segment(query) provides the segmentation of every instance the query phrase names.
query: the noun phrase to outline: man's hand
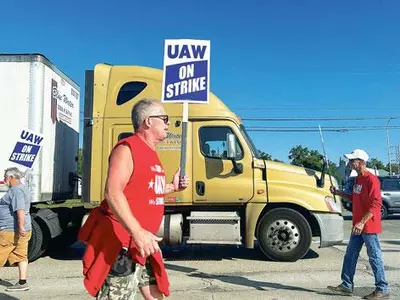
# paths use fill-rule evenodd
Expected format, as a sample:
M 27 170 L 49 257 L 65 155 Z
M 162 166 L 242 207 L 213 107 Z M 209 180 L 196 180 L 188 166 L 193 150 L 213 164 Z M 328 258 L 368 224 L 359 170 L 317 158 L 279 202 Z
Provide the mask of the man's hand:
M 22 237 L 26 236 L 26 232 L 24 228 L 25 227 L 19 227 L 18 233 L 20 234 L 18 235 L 24 236 Z
M 330 191 L 333 195 L 337 195 L 337 191 L 336 187 L 332 186 L 330 186 Z
M 181 177 L 180 176 L 180 167 L 179 167 L 173 178 L 172 184 L 175 192 L 180 191 L 186 189 L 189 185 L 189 178 L 186 173 L 185 175 L 183 178 Z
M 132 235 L 133 240 L 134 240 L 138 250 L 143 258 L 145 258 L 151 255 L 156 252 L 160 251 L 160 249 L 158 243 L 163 239 L 156 236 L 143 228 L 133 234 Z
M 365 225 L 365 223 L 363 222 L 359 222 L 355 225 L 354 226 L 352 230 L 352 233 L 355 235 L 360 235 L 362 232 Z

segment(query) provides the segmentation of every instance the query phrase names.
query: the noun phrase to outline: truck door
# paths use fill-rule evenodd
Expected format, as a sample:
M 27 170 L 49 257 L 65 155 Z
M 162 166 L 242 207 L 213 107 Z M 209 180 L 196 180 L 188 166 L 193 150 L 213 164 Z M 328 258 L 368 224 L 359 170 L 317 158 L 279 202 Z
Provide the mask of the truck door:
M 227 203 L 241 203 L 249 201 L 253 196 L 253 181 L 252 156 L 243 137 L 240 133 L 238 127 L 231 122 L 225 121 L 201 121 L 197 122 L 193 122 L 193 178 L 193 202 L 202 203 L 222 204 Z M 227 151 L 226 138 L 229 133 L 236 135 L 236 148 L 237 152 L 236 161 L 238 164 L 242 164 L 242 173 L 235 173 L 233 169 L 233 164 L 231 160 L 227 159 Z

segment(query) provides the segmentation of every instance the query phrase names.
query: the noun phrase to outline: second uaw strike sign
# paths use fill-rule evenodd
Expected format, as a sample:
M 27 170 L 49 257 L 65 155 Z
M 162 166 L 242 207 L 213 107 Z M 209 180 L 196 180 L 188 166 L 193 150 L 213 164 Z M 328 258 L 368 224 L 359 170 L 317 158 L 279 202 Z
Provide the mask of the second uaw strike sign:
M 164 68 L 163 93 L 162 98 L 163 102 L 179 102 L 202 103 L 208 103 L 210 80 L 209 71 L 210 73 L 210 40 L 204 40 L 177 39 L 179 40 L 165 40 L 164 59 Z

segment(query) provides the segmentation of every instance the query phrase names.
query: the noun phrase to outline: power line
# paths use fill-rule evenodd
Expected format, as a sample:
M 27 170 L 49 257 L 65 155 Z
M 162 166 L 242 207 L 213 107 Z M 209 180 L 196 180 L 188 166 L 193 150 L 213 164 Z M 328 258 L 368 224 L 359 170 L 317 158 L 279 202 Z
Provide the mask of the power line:
M 332 108 L 334 107 L 327 108 L 305 107 L 273 107 L 267 108 L 269 107 L 244 108 L 232 108 L 232 110 L 239 111 L 340 111 L 361 110 L 366 110 L 387 109 L 400 109 L 400 106 L 389 106 L 385 107 L 363 107 L 365 108 L 357 107 L 346 107 Z
M 392 129 L 400 129 L 400 126 L 387 126 L 389 127 L 382 125 L 368 125 L 364 126 L 332 126 L 322 127 L 320 128 L 324 130 L 331 129 L 331 130 L 338 129 L 387 129 L 385 128 Z M 292 126 L 294 127 L 288 126 L 246 126 L 247 130 L 248 128 L 255 129 L 316 129 L 316 126 Z
M 274 129 L 254 128 L 250 128 L 246 127 L 247 132 L 248 131 L 259 132 L 289 132 L 287 133 L 294 132 L 317 132 L 320 130 L 316 129 Z M 322 131 L 327 132 L 339 132 L 341 133 L 353 131 L 379 131 L 386 130 L 383 128 L 375 128 L 361 129 L 363 128 L 357 129 L 352 129 L 342 128 L 340 129 L 325 129 Z M 394 127 L 393 130 L 397 130 L 400 129 L 400 127 Z
M 337 117 L 323 117 L 319 118 L 303 117 L 254 117 L 240 118 L 241 120 L 248 121 L 302 121 L 354 121 L 375 120 L 386 120 L 390 118 L 393 119 L 399 119 L 400 117 L 400 116 L 387 117 L 383 116 L 379 116 L 375 117 L 345 117 L 341 118 Z

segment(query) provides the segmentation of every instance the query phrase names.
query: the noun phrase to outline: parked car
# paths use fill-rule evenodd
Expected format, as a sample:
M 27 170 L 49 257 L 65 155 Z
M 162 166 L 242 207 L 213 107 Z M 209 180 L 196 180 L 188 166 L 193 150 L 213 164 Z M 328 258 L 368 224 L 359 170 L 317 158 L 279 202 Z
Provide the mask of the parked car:
M 400 176 L 396 175 L 397 176 L 378 176 L 381 184 L 381 193 L 383 205 L 381 211 L 382 219 L 388 218 L 386 217 L 395 213 L 400 213 Z M 346 182 L 343 188 L 343 191 L 348 194 L 352 193 L 355 177 L 350 177 Z M 342 203 L 344 208 L 352 213 L 352 205 L 351 201 L 343 198 Z

